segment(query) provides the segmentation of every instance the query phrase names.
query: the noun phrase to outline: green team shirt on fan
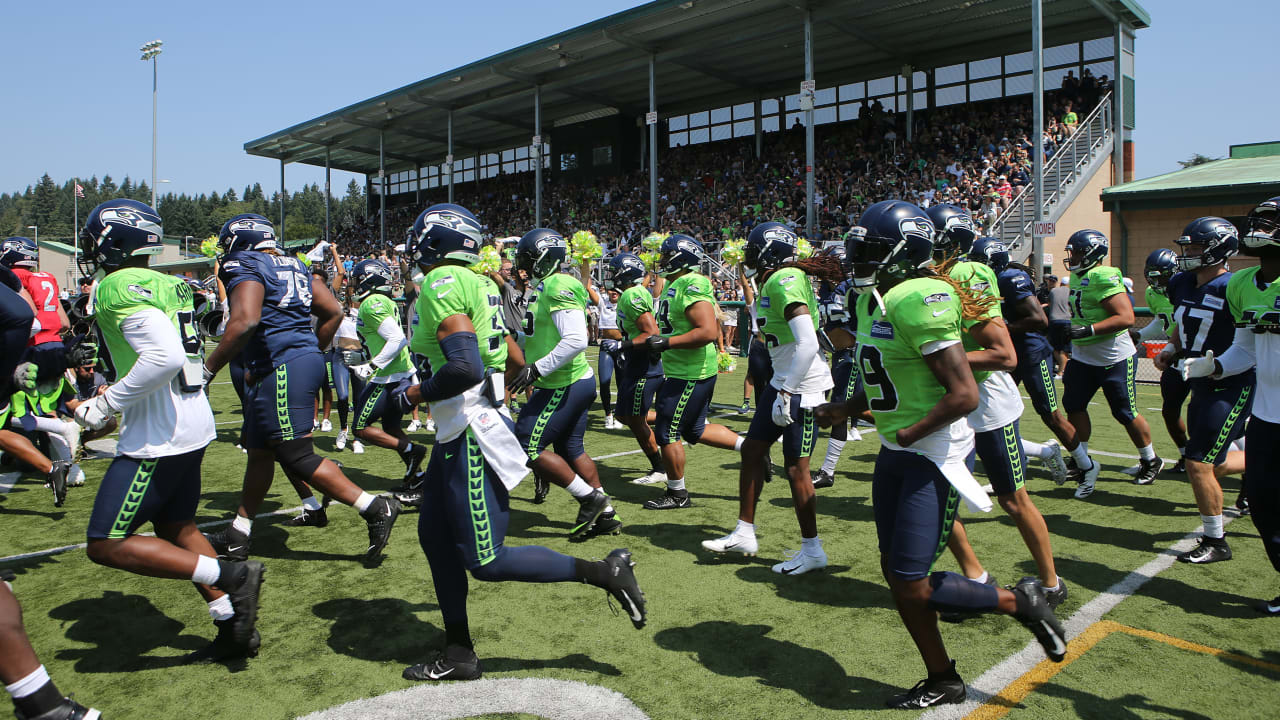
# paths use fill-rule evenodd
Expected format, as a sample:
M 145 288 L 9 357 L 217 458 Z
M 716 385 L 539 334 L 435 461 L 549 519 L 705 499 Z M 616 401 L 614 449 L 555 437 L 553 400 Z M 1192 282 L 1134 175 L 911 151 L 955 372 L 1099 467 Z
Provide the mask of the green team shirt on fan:
M 387 342 L 377 331 L 384 321 L 391 319 L 399 326 L 400 320 L 395 301 L 384 295 L 375 292 L 364 299 L 359 308 L 357 320 L 357 330 L 368 348 L 371 357 L 376 357 L 383 351 Z M 386 366 L 376 369 L 372 379 L 384 378 L 413 371 L 408 348 L 404 346 Z
M 658 303 L 657 322 L 660 333 L 666 338 L 681 335 L 693 330 L 693 325 L 686 316 L 686 311 L 698 302 L 715 303 L 714 295 L 708 278 L 695 272 L 688 273 L 669 283 Z M 717 351 L 714 343 L 709 343 L 698 348 L 670 349 L 662 354 L 665 377 L 686 380 L 700 380 L 713 376 L 718 372 Z
M 525 319 L 527 340 L 525 347 L 526 363 L 531 364 L 548 355 L 561 340 L 561 335 L 552 318 L 554 313 L 565 310 L 581 312 L 585 314 L 588 302 L 587 291 L 579 280 L 565 273 L 554 273 L 539 284 L 530 300 Z M 576 355 L 567 363 L 535 381 L 535 387 L 555 389 L 565 387 L 589 375 L 591 371 L 584 352 Z
M 1154 316 L 1158 318 L 1166 335 L 1173 338 L 1175 325 L 1174 318 L 1174 308 L 1171 302 L 1165 295 L 1156 291 L 1149 285 L 1145 291 L 1145 301 Z
M 919 422 L 944 397 L 945 391 L 924 360 L 923 348 L 932 343 L 943 341 L 961 341 L 962 333 L 960 302 L 952 286 L 943 280 L 920 278 L 901 282 L 883 296 L 884 312 L 870 293 L 857 296 L 854 320 L 856 331 L 856 361 L 878 432 L 897 446 L 897 431 Z
M 643 333 L 637 323 L 638 319 L 646 313 L 652 314 L 654 310 L 653 298 L 649 290 L 641 285 L 633 285 L 622 292 L 616 305 L 621 327 L 626 338 L 633 339 Z
M 1121 271 L 1117 268 L 1109 266 L 1094 266 L 1082 275 L 1072 272 L 1070 279 L 1069 305 L 1071 313 L 1071 325 L 1076 326 L 1087 326 L 1099 323 L 1111 316 L 1110 312 L 1101 305 L 1103 301 L 1118 294 L 1126 293 L 1126 289 Z M 1127 330 L 1121 330 L 1109 334 L 1095 335 L 1090 337 L 1072 340 L 1073 345 L 1087 346 L 1105 342 L 1127 332 Z
M 962 343 L 966 352 L 982 350 L 982 346 L 970 336 L 970 330 L 980 323 L 993 319 L 1003 319 L 999 301 L 997 276 L 991 268 L 981 263 L 966 261 L 955 263 L 949 273 L 950 277 L 963 285 L 978 298 L 987 297 L 994 301 L 981 317 L 974 319 L 961 318 L 964 332 L 962 336 Z M 979 385 L 991 375 L 991 371 L 974 371 L 975 380 Z
M 122 336 L 121 323 L 130 316 L 148 308 L 158 309 L 167 316 L 185 342 L 199 338 L 194 323 L 193 295 L 191 288 L 185 281 L 145 268 L 124 268 L 111 273 L 99 282 L 94 295 L 94 309 L 96 324 L 102 333 L 118 377 L 123 377 L 131 370 L 137 359 L 137 353 Z
M 417 322 L 426 331 L 414 333 L 409 347 L 414 353 L 424 355 L 432 372 L 436 372 L 445 365 L 446 360 L 434 330 L 447 318 L 454 315 L 468 315 L 474 329 L 484 367 L 501 371 L 505 369 L 508 351 L 505 340 L 506 330 L 501 318 L 501 297 L 493 280 L 480 276 L 463 266 L 445 265 L 432 269 L 421 281 L 419 294 L 416 304 Z

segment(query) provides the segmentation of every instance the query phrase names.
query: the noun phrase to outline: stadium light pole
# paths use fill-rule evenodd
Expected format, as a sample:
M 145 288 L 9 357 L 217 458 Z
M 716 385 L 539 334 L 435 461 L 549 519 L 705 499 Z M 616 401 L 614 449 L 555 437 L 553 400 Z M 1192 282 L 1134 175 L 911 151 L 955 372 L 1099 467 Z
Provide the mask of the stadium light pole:
M 379 130 L 379 180 L 380 196 L 379 200 L 380 230 L 380 241 L 381 247 L 385 248 L 387 243 L 386 228 L 386 199 L 387 189 L 385 167 L 384 136 L 384 130 Z
M 649 142 L 649 173 L 651 221 L 651 230 L 656 232 L 658 228 L 657 201 L 657 183 L 656 164 L 657 160 L 656 137 L 657 126 L 656 109 L 656 56 L 651 53 L 649 57 L 649 116 L 645 119 L 648 124 Z
M 812 102 L 811 100 L 805 113 L 806 129 L 805 133 L 806 155 L 806 233 L 810 242 L 815 242 L 816 219 L 814 162 L 815 164 L 814 115 Z M 813 52 L 811 11 L 806 8 L 804 16 L 805 81 L 813 82 Z
M 330 210 L 331 188 L 331 173 L 330 154 L 331 148 L 326 145 L 325 152 L 325 232 L 324 238 L 326 242 L 330 242 Z
M 542 156 L 543 146 L 541 135 L 541 90 L 540 85 L 535 85 L 534 102 L 534 134 L 531 150 L 531 154 L 535 161 L 535 227 L 542 227 L 542 174 L 543 160 Z
M 163 42 L 159 40 L 154 40 L 143 45 L 140 49 L 142 53 L 141 60 L 145 61 L 150 60 L 153 66 L 153 105 L 152 160 L 152 190 L 151 205 L 154 209 L 156 205 L 157 163 L 157 124 L 158 82 L 157 57 L 161 54 Z
M 286 163 L 283 157 L 280 160 L 280 223 L 277 231 L 280 242 L 284 243 L 285 232 L 286 202 L 285 175 L 285 167 Z
M 1032 234 L 1032 266 L 1037 283 L 1043 279 L 1044 251 L 1044 238 L 1037 231 L 1037 224 L 1044 219 L 1042 215 L 1043 209 L 1044 154 L 1043 139 L 1044 125 L 1043 106 L 1044 94 L 1043 79 L 1044 71 L 1042 38 L 1042 9 L 1041 0 L 1032 0 L 1031 6 L 1032 14 L 1033 104 L 1033 200 L 1034 204 Z
M 33 237 L 33 241 L 38 245 L 38 226 L 33 225 L 31 226 L 27 226 L 27 229 L 32 229 L 34 232 Z

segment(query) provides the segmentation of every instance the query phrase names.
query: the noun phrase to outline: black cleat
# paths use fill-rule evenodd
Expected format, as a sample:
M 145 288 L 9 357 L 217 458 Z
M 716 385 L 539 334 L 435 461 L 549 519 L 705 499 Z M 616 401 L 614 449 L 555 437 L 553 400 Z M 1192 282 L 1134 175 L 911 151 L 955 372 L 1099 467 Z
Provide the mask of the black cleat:
M 550 489 L 550 485 L 548 481 L 543 478 L 535 470 L 534 475 L 534 491 L 533 504 L 541 504 L 545 501 Z
M 629 549 L 614 549 L 604 561 L 609 570 L 609 576 L 605 588 L 610 595 L 619 602 L 631 620 L 635 628 L 640 629 L 644 627 L 647 617 L 645 597 L 639 586 L 633 570 L 635 564 Z
M 250 537 L 233 526 L 229 525 L 216 533 L 205 533 L 205 537 L 220 558 L 233 562 L 243 562 L 247 560 L 250 547 Z
M 1048 601 L 1050 609 L 1055 610 L 1067 599 L 1069 595 L 1068 588 L 1064 580 L 1059 575 L 1058 582 L 1058 589 L 1054 590 L 1045 589 L 1046 600 Z
M 66 697 L 57 707 L 35 716 L 26 716 L 20 711 L 15 709 L 17 720 L 101 720 L 102 716 L 98 710 L 80 705 L 70 697 Z
M 749 400 L 744 399 L 744 400 L 737 413 L 741 415 L 746 415 L 750 413 L 751 409 Z
M 427 447 L 419 443 L 415 443 L 411 452 L 401 454 L 401 459 L 406 463 L 406 469 L 403 482 L 405 486 L 411 485 L 413 480 L 419 475 L 420 467 L 427 454 Z
M 952 623 L 960 623 L 964 621 L 978 616 L 981 613 L 976 613 L 953 611 L 939 611 L 939 619 L 945 622 Z M 995 576 L 988 572 L 988 579 L 984 584 L 989 586 L 998 587 Z
M 416 488 L 408 490 L 394 490 L 390 493 L 401 503 L 402 507 L 412 507 L 417 508 L 422 506 L 424 495 L 421 485 Z
M 578 499 L 580 509 L 570 533 L 570 539 L 578 539 L 585 535 L 609 505 L 609 498 L 601 489 L 595 489 L 591 494 Z
M 328 520 L 326 511 L 322 508 L 317 510 L 310 510 L 304 507 L 300 514 L 286 521 L 284 525 L 290 527 L 324 527 L 328 525 Z
M 71 466 L 70 462 L 61 460 L 52 462 L 52 466 L 48 476 L 48 485 L 52 488 L 54 495 L 54 503 L 55 507 L 62 507 L 65 501 L 67 490 L 67 481 Z
M 1250 505 L 1243 486 L 1242 486 L 1237 497 L 1235 504 L 1238 515 L 1242 517 L 1250 514 Z
M 811 477 L 814 489 L 819 489 L 831 487 L 834 485 L 834 478 L 832 474 L 828 473 L 825 470 L 821 469 Z
M 1179 555 L 1177 559 L 1182 562 L 1196 564 L 1205 564 L 1233 559 L 1232 553 L 1224 538 L 1214 539 L 1202 535 L 1196 547 Z
M 428 662 L 408 667 L 402 673 L 403 679 L 417 681 L 437 681 L 472 680 L 482 678 L 482 670 L 480 662 L 473 650 L 451 644 L 443 653 L 438 653 Z
M 1067 645 L 1063 628 L 1050 607 L 1043 586 L 1038 579 L 1031 577 L 1024 577 L 1011 589 L 1017 600 L 1017 609 L 1013 615 L 1022 624 L 1030 630 L 1044 649 L 1049 658 L 1055 662 L 1062 662 L 1067 652 Z
M 592 525 L 588 531 L 572 539 L 574 541 L 584 541 L 596 537 L 608 535 L 619 535 L 622 527 L 622 522 L 617 519 L 616 511 L 608 511 L 602 513 Z
M 195 664 L 227 661 L 235 659 L 257 657 L 262 639 L 255 628 L 248 642 L 244 644 L 235 642 L 233 630 L 234 618 L 222 621 L 215 621 L 218 631 L 214 640 L 208 645 L 182 658 L 182 664 Z
M 643 505 L 643 509 L 659 510 L 682 509 L 692 507 L 692 502 L 686 490 L 674 490 L 668 489 L 663 496 L 653 500 L 646 501 Z
M 232 634 L 231 638 L 237 645 L 248 646 L 256 633 L 255 629 L 258 613 L 259 601 L 265 570 L 261 562 L 250 561 L 234 564 L 231 578 L 221 578 L 215 586 L 228 594 L 235 614 L 229 621 Z
M 967 691 L 963 681 L 955 670 L 955 662 L 952 660 L 952 667 L 947 673 L 943 673 L 936 677 L 929 677 L 919 682 L 907 692 L 892 697 L 884 703 L 888 709 L 918 710 L 937 705 L 961 703 L 967 698 Z
M 1160 473 L 1164 466 L 1163 460 L 1158 456 L 1152 460 L 1140 460 L 1138 473 L 1135 476 L 1134 483 L 1140 485 L 1149 485 L 1153 483 L 1157 475 Z
M 1172 468 L 1170 468 L 1170 472 L 1177 474 L 1185 474 L 1186 471 L 1185 466 L 1185 458 L 1180 455 L 1178 460 Z
M 366 510 L 360 513 L 361 517 L 365 519 L 368 529 L 369 546 L 365 555 L 365 559 L 371 561 L 379 557 L 389 541 L 393 527 L 402 509 L 400 502 L 394 497 L 384 495 L 376 497 Z

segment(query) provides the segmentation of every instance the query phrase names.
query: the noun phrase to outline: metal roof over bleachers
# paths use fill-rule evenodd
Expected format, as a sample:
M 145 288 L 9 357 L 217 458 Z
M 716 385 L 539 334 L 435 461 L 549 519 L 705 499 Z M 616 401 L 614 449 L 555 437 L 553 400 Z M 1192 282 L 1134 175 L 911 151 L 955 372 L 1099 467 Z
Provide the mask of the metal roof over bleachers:
M 452 113 L 454 154 L 469 154 L 528 144 L 534 134 L 533 109 L 535 86 L 540 91 L 542 129 L 612 111 L 642 117 L 648 109 L 650 57 L 655 61 L 657 107 L 662 116 L 795 93 L 804 74 L 804 10 L 812 12 L 815 77 L 824 87 L 899 73 L 905 65 L 920 70 L 971 60 L 978 55 L 1030 50 L 1030 6 L 1025 0 L 677 0 L 657 0 L 437 75 L 245 143 L 246 152 L 287 162 L 325 166 L 326 150 L 332 168 L 367 174 L 378 173 L 380 136 L 388 168 L 421 165 L 446 156 L 448 124 Z M 1063 43 L 1110 35 L 1118 22 L 1135 29 L 1149 27 L 1151 17 L 1133 0 L 1044 0 L 1043 21 L 1046 38 Z

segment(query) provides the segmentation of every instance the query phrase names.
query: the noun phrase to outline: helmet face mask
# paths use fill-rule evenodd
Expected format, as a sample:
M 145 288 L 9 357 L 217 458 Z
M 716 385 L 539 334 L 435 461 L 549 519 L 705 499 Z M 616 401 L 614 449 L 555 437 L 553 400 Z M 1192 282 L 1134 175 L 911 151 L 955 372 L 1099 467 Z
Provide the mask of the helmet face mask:
M 1183 271 L 1195 271 L 1205 267 L 1211 267 L 1221 265 L 1237 252 L 1239 245 L 1238 231 L 1230 222 L 1218 217 L 1208 216 L 1190 222 L 1176 242 L 1183 252 L 1177 259 L 1177 267 Z M 1189 254 L 1188 249 L 1192 250 L 1194 254 Z
M 971 261 L 982 263 L 998 273 L 1009 267 L 1010 259 L 1006 245 L 997 239 L 989 237 L 980 237 L 973 244 L 967 257 Z
M 1251 255 L 1258 255 L 1262 251 L 1270 248 L 1272 252 L 1280 248 L 1280 197 L 1274 197 L 1262 202 L 1249 213 L 1246 223 L 1246 233 L 1240 241 L 1246 252 Z
M 604 281 L 606 289 L 622 290 L 630 287 L 642 281 L 647 272 L 645 265 L 639 257 L 631 253 L 621 253 L 611 258 L 609 262 L 609 270 Z
M 935 228 L 933 242 L 935 258 L 950 255 L 967 256 L 978 236 L 977 228 L 969 214 L 959 206 L 944 203 L 933 205 L 926 211 Z
M 376 259 L 365 259 L 355 264 L 352 269 L 351 284 L 355 291 L 355 297 L 362 301 L 371 295 L 376 293 L 391 296 L 394 276 L 389 266 L 383 261 Z

